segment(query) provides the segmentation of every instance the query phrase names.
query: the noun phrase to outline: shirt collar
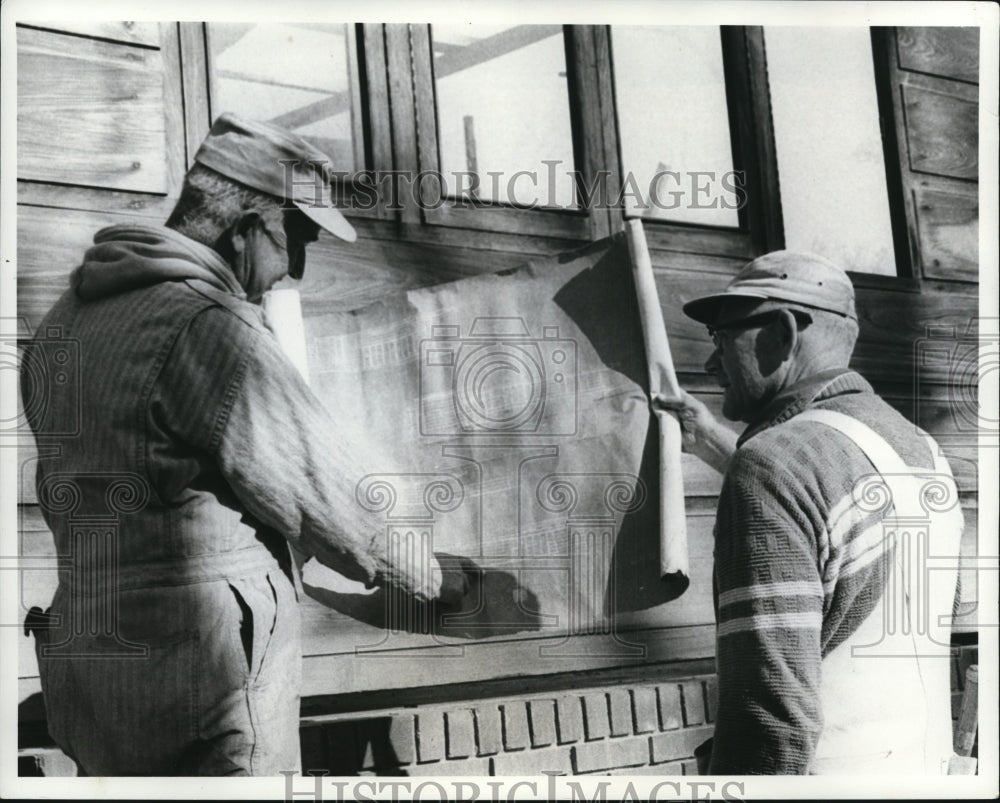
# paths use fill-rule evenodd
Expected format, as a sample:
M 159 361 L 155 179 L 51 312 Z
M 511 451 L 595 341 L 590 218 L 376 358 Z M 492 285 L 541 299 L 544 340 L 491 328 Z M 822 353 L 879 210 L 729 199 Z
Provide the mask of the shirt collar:
M 838 368 L 820 372 L 804 379 L 782 390 L 747 427 L 738 440 L 737 447 L 741 446 L 748 440 L 761 432 L 785 422 L 817 402 L 837 396 L 852 393 L 872 393 L 873 389 L 867 381 L 854 371 Z

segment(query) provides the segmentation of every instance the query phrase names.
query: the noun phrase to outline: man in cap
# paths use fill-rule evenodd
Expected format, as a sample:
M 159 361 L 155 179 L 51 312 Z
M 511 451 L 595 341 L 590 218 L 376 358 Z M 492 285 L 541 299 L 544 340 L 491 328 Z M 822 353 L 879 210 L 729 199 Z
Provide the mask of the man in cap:
M 32 618 L 50 734 L 87 775 L 202 774 L 271 775 L 299 768 L 299 618 L 288 544 L 357 581 L 395 585 L 419 600 L 454 599 L 465 590 L 461 572 L 392 562 L 380 523 L 366 515 L 354 501 L 353 481 L 372 468 L 361 443 L 349 443 L 265 328 L 257 301 L 284 275 L 303 276 L 306 246 L 324 229 L 351 242 L 355 232 L 331 203 L 325 156 L 288 131 L 226 114 L 218 119 L 199 150 L 166 226 L 118 225 L 102 229 L 38 332 L 77 344 L 79 381 L 52 385 L 45 403 L 28 411 L 31 428 L 54 456 L 38 460 L 38 499 L 63 561 L 49 616 Z M 43 344 L 34 342 L 24 364 L 38 366 Z M 29 386 L 35 374 L 25 369 L 22 379 Z
M 715 347 L 705 366 L 723 388 L 723 416 L 747 424 L 739 439 L 690 394 L 663 404 L 679 410 L 687 449 L 725 473 L 715 528 L 714 595 L 717 625 L 718 710 L 708 769 L 711 774 L 806 774 L 940 773 L 951 753 L 948 616 L 952 611 L 956 580 L 955 571 L 927 571 L 919 555 L 958 556 L 962 519 L 952 475 L 936 444 L 878 397 L 863 378 L 847 368 L 859 330 L 852 285 L 847 274 L 824 257 L 781 250 L 751 261 L 722 292 L 686 303 L 684 313 L 707 326 Z

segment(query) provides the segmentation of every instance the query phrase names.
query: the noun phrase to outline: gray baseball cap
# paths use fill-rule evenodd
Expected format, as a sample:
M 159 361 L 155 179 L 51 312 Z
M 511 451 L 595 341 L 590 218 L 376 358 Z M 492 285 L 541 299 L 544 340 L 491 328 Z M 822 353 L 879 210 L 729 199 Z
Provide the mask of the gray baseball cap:
M 811 253 L 782 250 L 762 255 L 749 263 L 731 280 L 724 291 L 692 300 L 683 306 L 684 314 L 700 323 L 711 324 L 715 322 L 725 301 L 733 299 L 785 301 L 797 305 L 832 312 L 857 320 L 853 285 L 846 272 L 826 258 Z

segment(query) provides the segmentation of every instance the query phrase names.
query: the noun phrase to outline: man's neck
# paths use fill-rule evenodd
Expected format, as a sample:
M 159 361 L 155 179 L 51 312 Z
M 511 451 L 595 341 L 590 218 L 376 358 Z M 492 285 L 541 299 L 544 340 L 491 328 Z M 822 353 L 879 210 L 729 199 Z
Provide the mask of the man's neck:
M 748 423 L 746 428 L 738 441 L 740 445 L 759 431 L 781 422 L 794 415 L 823 393 L 830 383 L 851 370 L 845 366 L 825 369 L 786 384 Z

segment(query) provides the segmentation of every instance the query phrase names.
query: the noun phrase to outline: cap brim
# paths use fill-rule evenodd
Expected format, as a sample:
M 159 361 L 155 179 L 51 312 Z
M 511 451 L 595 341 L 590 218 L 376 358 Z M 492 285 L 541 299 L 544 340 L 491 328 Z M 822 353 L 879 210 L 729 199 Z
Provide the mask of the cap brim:
M 355 230 L 334 205 L 324 206 L 316 206 L 311 203 L 305 203 L 292 199 L 298 209 L 322 228 L 337 237 L 347 242 L 354 243 L 358 237 Z
M 760 301 L 769 298 L 768 295 L 744 292 L 729 293 L 723 292 L 696 299 L 685 304 L 682 308 L 685 315 L 700 323 L 711 324 L 717 320 L 723 302 L 736 299 L 744 299 L 754 301 Z
M 334 202 L 330 185 L 321 175 L 310 170 L 304 170 L 300 164 L 296 164 L 293 169 L 294 177 L 291 183 L 292 196 L 288 199 L 308 217 L 326 231 L 347 242 L 355 242 L 357 238 L 355 230 L 337 208 Z

